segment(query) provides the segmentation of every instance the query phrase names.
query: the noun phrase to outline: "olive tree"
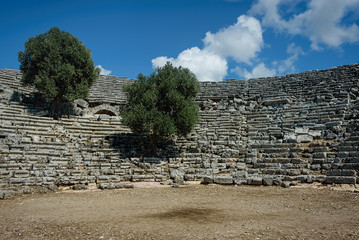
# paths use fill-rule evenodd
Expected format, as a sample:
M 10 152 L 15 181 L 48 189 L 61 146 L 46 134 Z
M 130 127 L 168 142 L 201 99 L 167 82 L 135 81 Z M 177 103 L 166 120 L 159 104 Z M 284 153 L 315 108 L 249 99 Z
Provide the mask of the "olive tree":
M 184 136 L 190 133 L 193 129 L 199 118 L 199 109 L 195 99 L 200 87 L 196 77 L 189 69 L 180 67 L 174 67 L 171 63 L 167 62 L 165 66 L 159 68 L 149 76 L 147 77 L 139 73 L 138 80 L 125 86 L 124 90 L 127 94 L 129 109 L 123 113 L 123 123 L 131 128 L 133 132 L 144 135 L 150 135 L 152 148 L 158 140 L 168 139 L 175 135 Z
M 22 84 L 34 86 L 46 99 L 52 101 L 53 113 L 56 113 L 56 107 L 59 102 L 71 102 L 76 99 L 80 98 L 85 99 L 88 97 L 90 87 L 95 82 L 99 75 L 99 69 L 94 67 L 90 50 L 76 37 L 67 32 L 61 31 L 58 27 L 53 27 L 47 32 L 28 39 L 25 43 L 25 48 L 23 52 L 19 50 L 18 57 L 22 74 Z

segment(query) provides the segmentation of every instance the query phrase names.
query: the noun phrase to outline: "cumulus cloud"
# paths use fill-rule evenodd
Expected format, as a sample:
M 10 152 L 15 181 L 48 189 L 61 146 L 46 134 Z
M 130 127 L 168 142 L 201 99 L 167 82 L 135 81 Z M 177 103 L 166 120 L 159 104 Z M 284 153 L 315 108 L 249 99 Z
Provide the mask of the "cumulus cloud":
M 206 50 L 206 49 L 202 50 L 197 47 L 193 47 L 193 48 L 185 50 L 179 54 L 177 58 L 158 57 L 158 58 L 152 60 L 153 67 L 161 67 L 165 65 L 167 61 L 170 61 L 173 65 L 177 67 L 181 66 L 190 69 L 197 77 L 201 81 L 217 81 L 222 80 L 227 73 L 227 61 L 223 58 L 213 53 Z
M 100 75 L 110 75 L 112 71 L 110 70 L 105 69 L 100 65 L 98 65 L 95 67 L 100 69 Z
M 325 47 L 339 47 L 345 43 L 359 42 L 359 28 L 356 23 L 344 24 L 344 20 L 348 21 L 348 15 L 350 11 L 355 14 L 359 6 L 359 0 L 258 0 L 252 6 L 247 15 L 242 15 L 237 18 L 237 22 L 230 26 L 213 33 L 208 31 L 203 39 L 203 48 L 194 47 L 184 50 L 176 58 L 163 56 L 152 59 L 152 67 L 161 67 L 169 60 L 173 65 L 186 67 L 196 74 L 200 81 L 221 81 L 228 73 L 228 61 L 231 60 L 231 66 L 233 62 L 238 64 L 229 71 L 243 78 L 267 77 L 296 71 L 295 63 L 304 52 L 300 47 L 291 42 L 287 47 L 287 59 L 273 61 L 266 65 L 258 56 L 264 46 L 262 25 L 278 32 L 282 32 L 292 35 L 300 35 L 309 39 L 312 50 L 319 50 Z M 306 6 L 302 12 L 298 10 L 302 6 Z
M 263 45 L 262 30 L 260 22 L 255 18 L 244 15 L 237 18 L 237 23 L 224 29 L 222 29 L 216 33 L 207 32 L 206 36 L 203 40 L 205 44 L 205 49 L 225 58 L 232 57 L 235 61 L 239 62 L 250 63 L 250 60 L 254 58 L 261 49 Z
M 251 71 L 246 70 L 248 69 L 243 69 L 238 66 L 233 69 L 231 69 L 231 72 L 243 77 L 246 79 L 254 78 L 267 77 L 275 76 L 276 74 L 276 70 L 274 69 L 267 68 L 264 63 L 260 63 L 254 67 Z
M 175 66 L 180 66 L 188 68 L 195 74 L 200 81 L 221 81 L 227 74 L 228 67 L 227 58 L 232 58 L 239 63 L 249 63 L 253 59 L 263 46 L 262 29 L 259 21 L 253 17 L 242 15 L 237 20 L 235 24 L 226 28 L 222 29 L 215 33 L 207 32 L 205 38 L 203 39 L 204 45 L 203 50 L 197 47 L 193 47 L 182 52 L 175 58 L 169 58 L 164 56 L 158 57 L 152 60 L 153 68 L 162 67 L 168 60 Z
M 301 47 L 297 46 L 293 43 L 290 43 L 287 48 L 287 52 L 289 55 L 289 57 L 285 60 L 278 66 L 278 73 L 283 74 L 281 73 L 288 72 L 295 72 L 295 66 L 294 64 L 298 59 L 300 55 L 304 55 L 305 54 Z
M 290 73 L 296 72 L 295 63 L 298 59 L 300 55 L 304 55 L 305 54 L 301 47 L 297 46 L 293 43 L 290 43 L 287 47 L 288 58 L 283 60 L 275 61 L 272 62 L 272 67 L 268 67 L 263 63 L 259 63 L 254 67 L 250 70 L 237 66 L 229 71 L 232 73 L 234 73 L 241 77 L 245 79 L 264 77 L 270 77 L 283 74 L 283 73 L 292 72 Z
M 313 50 L 320 50 L 322 44 L 332 47 L 338 47 L 344 43 L 351 43 L 359 41 L 359 27 L 354 23 L 350 25 L 341 24 L 344 17 L 345 17 L 349 10 L 355 11 L 359 6 L 359 0 L 312 0 L 307 4 L 307 8 L 304 12 L 297 14 L 287 20 L 286 20 L 279 14 L 281 5 L 288 3 L 288 0 L 260 0 L 255 4 L 253 5 L 250 11 L 251 14 L 263 16 L 262 23 L 264 26 L 271 27 L 279 31 L 283 31 L 293 35 L 303 35 L 309 38 Z

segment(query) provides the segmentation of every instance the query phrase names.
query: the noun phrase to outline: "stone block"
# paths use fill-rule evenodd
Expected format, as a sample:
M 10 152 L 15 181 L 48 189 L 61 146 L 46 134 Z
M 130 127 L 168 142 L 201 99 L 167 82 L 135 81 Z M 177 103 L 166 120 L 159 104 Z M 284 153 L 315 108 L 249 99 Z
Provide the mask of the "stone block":
M 89 105 L 88 102 L 82 99 L 76 99 L 78 100 L 74 100 L 74 104 L 78 106 L 79 107 L 84 108 L 88 108 Z
M 295 129 L 295 133 L 298 134 L 308 134 L 309 133 L 309 129 L 305 127 L 296 127 Z
M 297 142 L 303 143 L 307 143 L 313 141 L 313 137 L 309 135 L 298 135 L 297 138 Z
M 201 183 L 204 184 L 212 184 L 214 181 L 214 179 L 212 175 L 205 175 Z
M 15 191 L 11 190 L 0 190 L 0 199 L 5 199 L 14 197 L 16 195 Z
M 24 185 L 28 182 L 28 178 L 11 178 L 9 182 L 11 185 Z
M 177 177 L 183 178 L 184 176 L 184 171 L 183 171 L 179 169 L 173 169 L 175 170 L 171 170 L 170 175 L 170 176 L 173 180 L 176 176 Z
M 3 178 L 8 178 L 12 176 L 12 172 L 10 171 L 0 171 L 0 177 Z
M 272 186 L 273 184 L 273 177 L 263 177 L 262 182 L 263 180 L 263 185 L 268 186 Z
M 327 153 L 325 152 L 316 152 L 314 153 L 313 154 L 313 158 L 326 158 L 327 157 Z
M 224 175 L 219 175 L 221 176 L 217 176 L 214 178 L 214 182 L 218 184 L 228 185 L 233 184 L 233 178 L 232 176 Z
M 263 181 L 262 177 L 257 176 L 253 176 L 248 179 L 248 184 L 253 185 L 262 185 L 262 179 Z
M 307 133 L 311 136 L 314 137 L 320 137 L 322 134 L 323 133 L 319 130 L 311 130 Z
M 284 181 L 281 183 L 281 187 L 287 188 L 290 187 L 291 183 L 291 181 Z
M 114 175 L 100 175 L 102 176 L 97 176 L 97 180 L 96 181 L 97 183 L 112 182 L 120 182 L 121 178 L 120 180 L 120 176 Z M 139 175 L 134 175 L 137 176 Z
M 324 183 L 329 184 L 335 183 L 338 184 L 356 184 L 356 177 L 342 176 L 327 176 L 325 179 Z
M 241 184 L 245 184 L 247 183 L 248 173 L 247 171 L 236 171 L 238 172 L 234 172 L 232 175 L 234 182 L 234 184 L 241 185 Z
M 185 181 L 194 181 L 196 179 L 196 175 L 194 174 L 185 174 L 183 178 Z
M 85 190 L 89 187 L 85 184 L 75 184 L 73 187 L 74 190 Z
M 332 170 L 326 175 L 331 176 L 349 176 L 356 177 L 356 171 L 354 170 L 346 169 L 340 170 L 342 169 L 335 169 L 333 170 Z
M 14 171 L 14 177 L 19 178 L 24 178 L 29 177 L 29 171 L 23 170 L 18 170 Z
M 277 177 L 278 178 L 274 178 L 273 181 L 273 185 L 279 186 L 283 183 L 282 182 L 281 178 Z
M 173 182 L 178 184 L 183 185 L 184 183 L 184 177 L 177 176 L 173 178 Z
M 296 142 L 297 140 L 297 135 L 295 133 L 289 132 L 290 133 L 285 133 L 284 136 L 284 140 L 286 140 L 288 142 Z
M 218 169 L 226 169 L 227 166 L 226 163 L 218 163 L 217 166 Z

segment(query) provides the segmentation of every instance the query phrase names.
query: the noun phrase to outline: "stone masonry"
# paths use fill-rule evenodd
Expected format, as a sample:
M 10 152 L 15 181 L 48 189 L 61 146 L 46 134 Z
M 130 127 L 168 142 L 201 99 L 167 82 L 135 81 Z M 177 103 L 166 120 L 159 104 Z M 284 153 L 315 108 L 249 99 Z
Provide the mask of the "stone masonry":
M 110 188 L 129 187 L 125 182 L 152 181 L 181 184 L 185 181 L 202 181 L 202 183 L 233 184 L 272 185 L 288 186 L 299 183 L 321 182 L 329 184 L 336 183 L 359 184 L 359 63 L 320 71 L 310 71 L 298 74 L 260 79 L 251 79 L 246 81 L 228 80 L 224 82 L 202 83 L 202 88 L 197 100 L 200 110 L 200 120 L 191 134 L 185 138 L 177 138 L 171 143 L 164 143 L 159 148 L 162 157 L 141 157 L 146 140 L 131 133 L 129 129 L 121 124 L 121 110 L 126 107 L 126 97 L 122 90 L 124 84 L 131 82 L 129 79 L 102 75 L 91 90 L 88 101 L 78 100 L 73 104 L 74 114 L 56 120 L 46 117 L 46 107 L 34 103 L 37 96 L 34 89 L 20 86 L 21 73 L 16 70 L 6 69 L 0 70 L 0 199 L 23 193 L 53 189 L 65 185 L 72 186 L 76 189 L 86 188 L 89 184 L 95 184 L 100 188 Z

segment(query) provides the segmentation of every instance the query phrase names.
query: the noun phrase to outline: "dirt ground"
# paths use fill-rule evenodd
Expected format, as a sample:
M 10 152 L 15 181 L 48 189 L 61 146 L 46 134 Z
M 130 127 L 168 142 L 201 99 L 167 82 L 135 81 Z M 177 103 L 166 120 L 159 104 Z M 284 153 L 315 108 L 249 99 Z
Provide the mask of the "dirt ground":
M 176 188 L 166 187 L 147 187 L 119 190 L 95 191 L 70 191 L 22 196 L 14 199 L 0 201 L 0 239 L 359 239 L 359 192 L 354 192 L 305 187 L 290 188 L 272 187 L 254 187 L 246 186 L 192 185 L 185 187 Z

